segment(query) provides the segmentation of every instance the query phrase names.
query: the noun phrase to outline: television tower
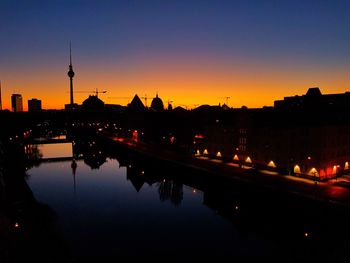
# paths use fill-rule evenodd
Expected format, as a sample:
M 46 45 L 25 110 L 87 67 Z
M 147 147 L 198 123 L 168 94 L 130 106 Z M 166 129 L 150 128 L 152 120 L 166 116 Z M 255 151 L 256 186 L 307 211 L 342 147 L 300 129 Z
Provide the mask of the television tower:
M 75 74 L 73 70 L 72 62 L 71 49 L 71 42 L 70 44 L 70 60 L 69 69 L 68 73 L 67 73 L 70 79 L 70 103 L 73 107 L 74 102 L 73 95 L 73 78 Z
M 0 110 L 2 110 L 2 103 L 1 90 L 1 80 L 0 82 Z

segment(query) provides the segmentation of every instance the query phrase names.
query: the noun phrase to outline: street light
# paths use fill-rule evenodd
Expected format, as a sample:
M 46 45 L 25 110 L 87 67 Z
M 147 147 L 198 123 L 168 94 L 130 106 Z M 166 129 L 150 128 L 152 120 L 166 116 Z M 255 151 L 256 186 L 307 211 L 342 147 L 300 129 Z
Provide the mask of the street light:
M 313 169 L 312 167 L 311 172 L 314 176 L 315 186 L 317 185 L 316 175 L 317 173 L 317 171 L 314 167 Z

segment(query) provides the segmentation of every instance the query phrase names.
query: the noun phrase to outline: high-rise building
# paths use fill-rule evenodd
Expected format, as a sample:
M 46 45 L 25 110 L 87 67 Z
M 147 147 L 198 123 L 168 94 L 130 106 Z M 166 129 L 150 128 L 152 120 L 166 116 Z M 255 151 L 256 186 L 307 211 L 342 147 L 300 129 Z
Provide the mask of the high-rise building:
M 41 100 L 35 99 L 37 98 L 33 98 L 30 100 L 28 100 L 28 111 L 30 112 L 34 112 L 41 111 L 42 109 L 42 105 Z
M 21 112 L 23 111 L 23 107 L 22 96 L 21 94 L 12 94 L 11 99 L 12 111 L 15 112 Z

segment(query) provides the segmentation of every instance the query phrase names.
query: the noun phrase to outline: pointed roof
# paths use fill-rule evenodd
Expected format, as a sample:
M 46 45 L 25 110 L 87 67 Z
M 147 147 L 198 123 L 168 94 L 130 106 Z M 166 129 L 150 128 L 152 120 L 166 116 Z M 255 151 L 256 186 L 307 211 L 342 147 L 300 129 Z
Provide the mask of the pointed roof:
M 229 106 L 224 103 L 221 107 L 223 110 L 228 110 L 231 108 Z
M 322 94 L 319 88 L 317 87 L 312 87 L 314 88 L 309 88 L 306 94 L 306 96 L 321 96 Z
M 144 180 L 142 178 L 134 177 L 130 177 L 129 179 L 131 182 L 136 191 L 139 192 L 144 184 Z
M 136 93 L 133 99 L 129 105 L 129 108 L 133 110 L 144 110 L 145 108 L 145 107 L 142 102 L 138 95 Z

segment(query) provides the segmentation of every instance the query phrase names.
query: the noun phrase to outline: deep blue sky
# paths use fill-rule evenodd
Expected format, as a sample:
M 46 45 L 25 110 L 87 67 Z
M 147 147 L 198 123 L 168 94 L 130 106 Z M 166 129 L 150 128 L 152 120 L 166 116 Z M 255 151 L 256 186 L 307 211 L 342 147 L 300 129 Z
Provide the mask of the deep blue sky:
M 165 0 L 123 1 L 33 1 L 29 0 L 17 1 L 0 0 L 0 77 L 9 87 L 26 84 L 14 80 L 28 75 L 35 68 L 34 74 L 38 75 L 41 70 L 45 71 L 66 69 L 68 42 L 72 41 L 76 70 L 91 72 L 94 68 L 98 72 L 117 70 L 124 66 L 132 68 L 142 67 L 160 58 L 169 63 L 178 58 L 175 64 L 195 63 L 197 59 L 202 62 L 215 60 L 218 64 L 223 61 L 224 68 L 230 60 L 244 65 L 244 70 L 256 67 L 265 66 L 271 70 L 288 65 L 294 70 L 299 69 L 322 72 L 336 70 L 343 72 L 350 69 L 350 1 L 311 1 L 268 1 L 185 0 L 169 1 Z M 62 81 L 66 81 L 65 72 L 62 76 Z M 29 86 L 34 86 L 32 78 Z

